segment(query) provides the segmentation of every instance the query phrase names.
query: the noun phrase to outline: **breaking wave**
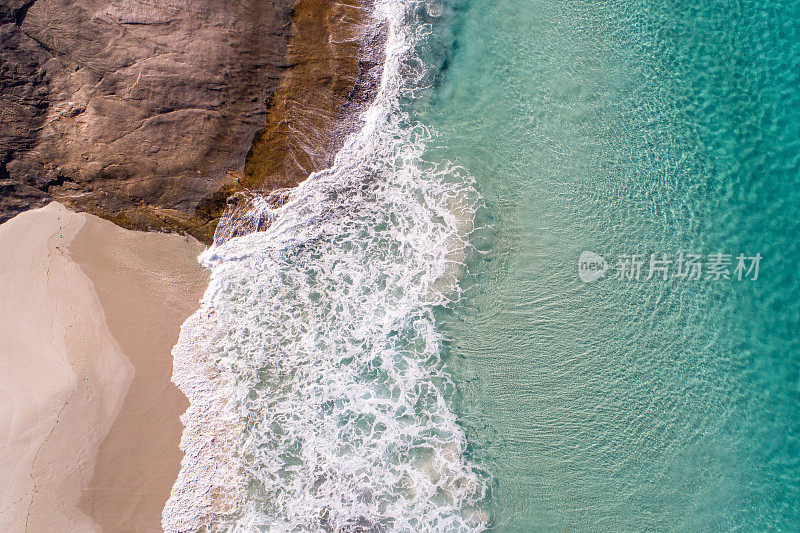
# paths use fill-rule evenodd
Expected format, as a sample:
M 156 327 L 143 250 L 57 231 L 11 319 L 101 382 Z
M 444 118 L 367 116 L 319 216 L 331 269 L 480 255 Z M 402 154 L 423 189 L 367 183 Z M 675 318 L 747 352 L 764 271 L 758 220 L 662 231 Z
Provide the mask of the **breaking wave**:
M 386 60 L 379 94 L 365 116 L 364 129 L 348 138 L 331 169 L 314 174 L 292 191 L 282 191 L 280 201 L 255 201 L 246 216 L 260 231 L 235 236 L 211 247 L 200 259 L 213 273 L 199 311 L 186 322 L 174 351 L 174 381 L 190 400 L 181 447 L 185 452 L 182 468 L 162 517 L 166 531 L 208 530 L 347 531 L 470 531 L 486 529 L 490 520 L 483 507 L 489 495 L 490 480 L 467 456 L 467 440 L 450 405 L 456 390 L 442 360 L 442 341 L 433 311 L 460 298 L 462 269 L 474 250 L 469 241 L 482 203 L 467 172 L 453 164 L 426 162 L 423 157 L 431 132 L 402 111 L 401 99 L 418 89 L 427 72 L 414 53 L 431 29 L 418 19 L 423 4 L 388 2 L 376 4 L 376 16 L 388 25 Z

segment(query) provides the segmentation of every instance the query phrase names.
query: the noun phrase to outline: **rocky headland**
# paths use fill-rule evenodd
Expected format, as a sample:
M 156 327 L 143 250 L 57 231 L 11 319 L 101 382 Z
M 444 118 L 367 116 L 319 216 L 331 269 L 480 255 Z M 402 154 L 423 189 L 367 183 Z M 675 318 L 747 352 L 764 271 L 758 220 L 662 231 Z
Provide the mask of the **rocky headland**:
M 265 192 L 298 184 L 311 172 L 329 165 L 345 134 L 354 128 L 353 117 L 374 95 L 380 75 L 382 33 L 372 22 L 370 0 L 193 0 L 5 0 L 0 7 L 0 223 L 23 211 L 56 200 L 76 210 L 93 213 L 127 228 L 186 232 L 209 244 L 229 196 L 245 189 Z

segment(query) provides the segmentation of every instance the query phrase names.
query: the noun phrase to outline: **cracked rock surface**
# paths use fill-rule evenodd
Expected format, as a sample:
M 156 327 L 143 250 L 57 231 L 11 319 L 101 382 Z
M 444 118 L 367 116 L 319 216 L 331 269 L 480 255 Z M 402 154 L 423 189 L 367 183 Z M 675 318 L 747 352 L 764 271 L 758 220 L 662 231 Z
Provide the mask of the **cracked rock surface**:
M 241 171 L 254 135 L 265 123 L 267 101 L 278 85 L 286 53 L 291 8 L 289 0 L 2 0 L 0 7 L 0 222 L 53 199 L 74 208 L 101 215 L 124 226 L 145 229 L 180 229 L 208 242 L 213 235 L 220 198 L 216 193 L 234 181 L 229 171 Z

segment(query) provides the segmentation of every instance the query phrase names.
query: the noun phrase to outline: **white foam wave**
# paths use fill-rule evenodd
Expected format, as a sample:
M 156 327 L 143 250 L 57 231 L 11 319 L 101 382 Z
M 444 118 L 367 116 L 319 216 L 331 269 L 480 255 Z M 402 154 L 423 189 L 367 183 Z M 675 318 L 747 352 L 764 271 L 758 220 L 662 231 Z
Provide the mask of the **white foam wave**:
M 387 1 L 376 6 L 377 15 L 388 22 L 387 58 L 380 92 L 367 112 L 364 129 L 347 140 L 331 169 L 313 175 L 279 203 L 260 203 L 271 223 L 267 230 L 233 238 L 208 250 L 201 258 L 213 273 L 200 310 L 185 323 L 176 347 L 174 380 L 192 403 L 182 420 L 186 428 L 180 445 L 187 455 L 162 517 L 166 531 L 209 530 L 342 531 L 465 531 L 485 529 L 489 519 L 481 507 L 488 495 L 488 481 L 466 455 L 467 441 L 449 404 L 455 389 L 441 360 L 442 338 L 436 328 L 434 309 L 459 297 L 458 277 L 470 249 L 469 239 L 480 200 L 467 173 L 456 166 L 423 162 L 422 156 L 431 132 L 401 112 L 399 98 L 416 88 L 423 74 L 412 52 L 426 29 L 411 23 L 415 5 Z

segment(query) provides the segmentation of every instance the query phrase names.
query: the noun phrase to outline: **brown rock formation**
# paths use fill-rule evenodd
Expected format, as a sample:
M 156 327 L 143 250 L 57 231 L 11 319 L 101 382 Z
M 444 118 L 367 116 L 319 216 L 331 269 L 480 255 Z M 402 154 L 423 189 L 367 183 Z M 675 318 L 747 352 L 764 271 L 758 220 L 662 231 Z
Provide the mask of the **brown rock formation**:
M 265 123 L 266 101 L 277 86 L 283 66 L 291 10 L 285 0 L 155 0 L 36 0 L 15 8 L 13 2 L 3 7 L 2 46 L 2 136 L 0 142 L 2 169 L 2 219 L 51 197 L 78 209 L 94 212 L 133 228 L 182 228 L 208 241 L 213 232 L 213 222 L 193 212 L 199 204 L 222 187 L 228 170 L 241 168 L 254 132 Z
M 345 135 L 354 125 L 356 113 L 374 96 L 380 77 L 384 34 L 372 19 L 372 6 L 367 0 L 345 0 L 337 3 L 324 0 L 297 0 L 293 13 L 290 39 L 287 54 L 288 69 L 272 99 L 266 125 L 256 136 L 246 162 L 242 184 L 247 187 L 267 191 L 296 185 L 311 173 L 329 166 Z
M 196 0 L 189 2 L 170 0 L 145 1 L 133 0 L 35 0 L 15 21 L 10 33 L 46 59 L 39 72 L 49 94 L 48 107 L 31 147 L 5 156 L 7 177 L 15 187 L 31 187 L 76 209 L 91 211 L 133 228 L 181 228 L 207 241 L 213 233 L 213 221 L 195 214 L 195 208 L 224 184 L 227 170 L 240 168 L 254 132 L 264 123 L 267 97 L 275 90 L 282 69 L 288 35 L 289 7 L 284 0 Z
M 350 121 L 342 119 L 374 92 L 377 59 L 370 59 L 363 51 L 374 48 L 379 38 L 364 22 L 371 12 L 366 0 L 297 0 L 292 13 L 288 0 L 4 0 L 0 8 L 0 118 L 0 221 L 54 198 L 73 208 L 92 212 L 125 226 L 141 229 L 178 229 L 209 243 L 228 196 L 243 187 L 267 190 L 296 184 L 313 171 L 328 165 Z

